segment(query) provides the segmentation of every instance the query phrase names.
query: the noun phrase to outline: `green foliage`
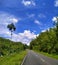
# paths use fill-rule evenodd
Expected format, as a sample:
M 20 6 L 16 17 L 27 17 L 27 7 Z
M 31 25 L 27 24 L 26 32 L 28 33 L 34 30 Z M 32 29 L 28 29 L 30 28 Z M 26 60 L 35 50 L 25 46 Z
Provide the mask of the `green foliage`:
M 23 46 L 24 50 L 29 49 L 29 48 L 25 43 Z
M 15 27 L 13 23 L 10 24 L 6 27 L 10 29 L 8 30 L 15 31 L 16 28 Z
M 0 56 L 9 55 L 13 53 L 17 53 L 23 50 L 24 50 L 23 44 L 20 42 L 14 42 L 7 39 L 1 38 L 0 39 Z
M 26 51 L 20 51 L 22 52 L 14 53 L 11 55 L 0 57 L 0 65 L 21 65 L 21 64 L 23 60 L 23 59 L 27 53 Z
M 36 39 L 32 40 L 30 44 L 30 48 L 36 50 L 46 52 L 50 54 L 51 53 L 58 54 L 58 34 L 55 33 L 58 33 L 58 30 L 57 28 L 50 28 L 50 29 L 45 32 L 42 32 Z M 55 31 L 56 29 L 57 29 L 57 31 Z
M 14 24 L 12 23 L 10 24 L 8 24 L 7 27 L 11 32 L 11 40 L 12 38 L 12 32 L 16 30 L 16 28 Z

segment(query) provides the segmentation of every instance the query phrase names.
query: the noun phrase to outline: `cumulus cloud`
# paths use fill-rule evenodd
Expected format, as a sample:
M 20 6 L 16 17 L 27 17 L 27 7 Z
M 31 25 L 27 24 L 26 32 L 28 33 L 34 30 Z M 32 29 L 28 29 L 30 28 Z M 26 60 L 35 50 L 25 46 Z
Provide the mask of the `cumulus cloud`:
M 36 20 L 33 22 L 39 25 L 42 25 L 40 21 L 39 20 Z
M 58 7 L 58 0 L 55 0 L 55 5 L 54 3 L 55 7 Z
M 31 6 L 29 5 L 34 6 L 36 5 L 34 1 L 33 0 L 29 1 L 31 0 L 22 0 L 22 4 L 24 4 L 24 6 Z
M 31 40 L 37 38 L 35 37 L 39 35 L 37 33 L 37 35 L 33 32 L 32 32 L 29 30 L 24 30 L 24 32 L 23 33 L 19 33 L 17 34 L 13 33 L 12 38 L 12 40 L 11 37 L 11 32 L 10 31 L 6 29 L 7 30 L 0 31 L 0 35 L 3 35 L 3 37 L 7 37 L 6 38 L 11 40 L 17 42 L 21 42 L 28 45 L 30 44 Z
M 29 30 L 24 30 L 24 32 L 23 33 L 13 34 L 13 39 L 11 40 L 18 42 L 19 42 L 19 41 L 28 45 L 29 45 L 29 44 L 31 40 L 36 38 L 37 35 L 32 32 Z
M 53 16 L 52 21 L 57 22 L 57 20 L 58 16 L 57 18 L 55 17 L 54 17 Z
M 14 18 L 10 18 L 10 21 L 14 22 L 12 23 L 17 23 L 18 21 L 18 19 Z
M 4 37 L 9 37 L 10 39 L 11 35 L 10 37 L 11 32 L 5 27 L 4 26 L 0 28 L 0 38 L 1 36 Z
M 17 23 L 18 21 L 18 19 L 14 16 L 7 13 L 0 13 L 0 24 L 6 24 L 6 25 L 13 22 L 13 23 Z

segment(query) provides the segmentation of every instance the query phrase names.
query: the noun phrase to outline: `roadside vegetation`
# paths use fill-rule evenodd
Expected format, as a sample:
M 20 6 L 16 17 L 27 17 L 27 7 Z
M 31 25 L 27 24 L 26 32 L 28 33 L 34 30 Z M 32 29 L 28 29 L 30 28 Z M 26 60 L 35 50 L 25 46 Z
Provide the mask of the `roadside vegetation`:
M 21 52 L 11 54 L 13 55 L 9 55 L 7 56 L 8 55 L 1 57 L 0 58 L 0 65 L 21 65 L 22 62 L 27 52 L 25 51 L 21 51 Z
M 46 32 L 41 32 L 37 38 L 32 40 L 30 43 L 30 49 L 38 51 L 47 53 L 47 54 L 44 55 L 50 56 L 49 55 L 51 54 L 53 58 L 54 54 L 56 57 L 54 58 L 58 57 L 58 17 L 56 23 L 53 24 L 55 24 L 55 28 L 49 28 L 51 29 L 44 31 Z M 44 54 L 44 53 L 43 53 L 43 54 Z
M 25 50 L 26 46 L 27 45 L 25 45 L 20 42 L 14 42 L 7 39 L 1 38 L 0 39 L 0 56 L 9 55 L 14 54 L 12 53 L 17 53 L 22 51 Z
M 27 52 L 27 51 L 24 50 L 27 48 L 27 45 L 25 45 L 20 42 L 14 42 L 7 39 L 1 38 L 0 39 L 0 65 L 20 65 Z

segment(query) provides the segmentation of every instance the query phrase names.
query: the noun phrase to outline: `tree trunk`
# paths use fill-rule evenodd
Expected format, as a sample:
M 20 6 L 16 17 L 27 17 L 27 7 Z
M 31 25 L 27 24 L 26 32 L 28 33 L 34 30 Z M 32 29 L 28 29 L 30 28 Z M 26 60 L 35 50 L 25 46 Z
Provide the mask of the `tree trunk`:
M 12 39 L 12 29 L 11 31 L 11 41 Z

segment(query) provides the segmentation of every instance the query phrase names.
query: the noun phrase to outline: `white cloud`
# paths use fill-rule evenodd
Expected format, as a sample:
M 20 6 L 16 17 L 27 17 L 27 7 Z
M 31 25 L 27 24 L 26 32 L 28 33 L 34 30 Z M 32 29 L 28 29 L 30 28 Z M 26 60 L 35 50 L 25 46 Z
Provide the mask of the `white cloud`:
M 42 30 L 42 32 L 46 32 L 46 30 Z
M 34 6 L 36 5 L 34 1 L 32 0 L 31 1 L 27 0 L 26 2 L 26 0 L 22 0 L 22 4 L 24 4 L 26 6 L 31 6 L 29 5 Z
M 54 3 L 55 7 L 58 7 L 58 0 L 55 0 L 55 5 Z
M 25 18 L 22 20 L 31 19 L 36 15 L 34 14 L 28 14 L 28 12 L 26 18 Z
M 39 18 L 46 18 L 46 16 L 45 15 L 41 13 L 41 14 L 38 15 Z
M 28 18 L 31 18 L 35 16 L 35 14 L 27 14 Z
M 42 25 L 40 21 L 39 20 L 36 20 L 33 22 L 39 25 Z
M 23 43 L 26 43 L 28 46 L 31 40 L 36 38 L 37 35 L 32 32 L 29 31 L 31 30 L 24 30 L 24 32 L 23 33 L 13 34 L 13 39 L 11 40 L 15 41 L 19 42 L 19 41 Z
M 49 26 L 48 28 L 42 30 L 41 32 L 45 32 L 50 30 Z M 52 26 L 52 28 L 53 28 L 53 27 Z
M 0 37 L 8 37 L 6 38 L 10 37 L 8 38 L 12 37 L 9 35 L 11 34 L 9 30 L 3 27 L 3 29 L 1 26 L 0 31 Z
M 54 17 L 53 16 L 52 21 L 57 22 L 57 20 L 58 16 L 57 18 L 55 17 Z
M 31 2 L 29 1 L 25 1 L 23 0 L 22 3 L 26 6 L 31 4 Z
M 18 19 L 14 16 L 7 13 L 0 13 L 0 24 L 6 24 L 6 25 L 13 22 L 13 23 L 17 23 L 18 21 Z
M 18 21 L 18 19 L 14 18 L 10 18 L 10 21 L 14 22 L 12 23 L 17 23 Z

